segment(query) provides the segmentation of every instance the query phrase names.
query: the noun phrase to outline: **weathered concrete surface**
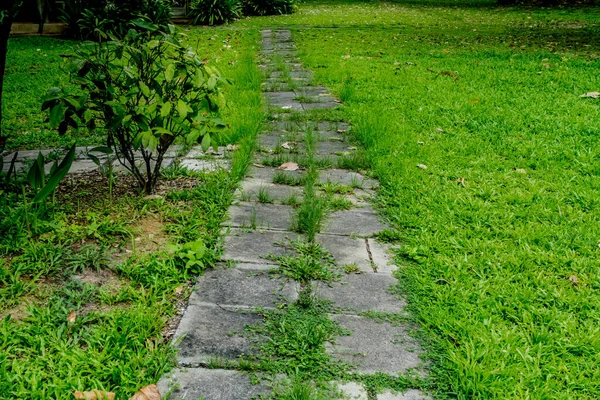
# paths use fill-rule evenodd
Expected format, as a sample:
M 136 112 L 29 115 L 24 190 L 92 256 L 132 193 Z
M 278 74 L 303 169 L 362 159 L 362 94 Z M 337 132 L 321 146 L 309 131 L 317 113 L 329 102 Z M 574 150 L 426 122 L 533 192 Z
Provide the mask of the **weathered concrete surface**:
M 227 170 L 231 170 L 231 161 L 223 159 L 211 159 L 213 160 L 203 159 L 185 158 L 181 160 L 180 165 L 186 168 L 191 171 L 195 171 L 200 172 L 204 171 L 207 172 L 215 172 L 222 169 Z
M 399 300 L 389 292 L 390 287 L 397 284 L 397 280 L 389 275 L 385 275 L 373 273 L 364 273 L 360 274 L 351 274 L 343 276 L 341 281 L 331 284 L 331 287 L 326 285 L 319 285 L 318 294 L 324 298 L 333 301 L 335 307 L 355 312 L 363 312 L 370 311 L 394 313 L 401 313 L 405 304 Z
M 363 272 L 374 272 L 366 246 L 366 240 L 361 238 L 353 238 L 348 236 L 330 235 L 322 235 L 324 234 L 316 236 L 321 246 L 332 254 L 338 266 L 342 267 L 346 265 L 354 264 Z
M 231 234 L 226 236 L 224 246 L 225 250 L 221 260 L 229 260 L 256 263 L 268 263 L 267 257 L 269 254 L 280 255 L 293 255 L 294 251 L 289 245 L 290 241 L 298 240 L 301 236 L 295 233 L 289 232 L 265 231 L 253 231 L 245 232 L 239 229 L 231 228 Z
M 229 210 L 229 218 L 225 224 L 230 227 L 245 228 L 247 227 L 270 230 L 279 230 L 283 231 L 290 230 L 292 222 L 292 218 L 294 211 L 293 207 L 282 205 L 268 204 L 241 202 L 237 205 L 231 206 Z
M 219 358 L 221 359 L 234 360 L 243 355 L 252 354 L 252 345 L 247 337 L 243 336 L 245 326 L 260 323 L 263 319 L 258 315 L 242 310 L 237 312 L 235 309 L 216 306 L 190 304 L 181 320 L 174 337 L 175 343 L 179 350 L 177 358 L 179 365 L 193 367 L 207 364 L 212 360 Z
M 368 394 L 364 387 L 360 384 L 355 382 L 346 382 L 348 383 L 338 384 L 338 388 L 341 392 L 344 400 L 368 400 Z
M 328 352 L 334 357 L 354 364 L 358 373 L 365 374 L 371 374 L 382 372 L 396 376 L 409 370 L 419 368 L 421 361 L 419 357 L 418 345 L 413 337 L 408 335 L 405 328 L 385 322 L 378 322 L 369 318 L 351 315 L 331 315 L 331 318 L 339 323 L 341 327 L 352 332 L 351 336 L 337 336 L 335 345 L 327 344 Z
M 374 267 L 377 272 L 381 274 L 391 274 L 398 269 L 393 263 L 390 252 L 389 246 L 381 243 L 376 240 L 372 239 L 368 239 L 369 248 L 371 255 Z
M 377 400 L 425 400 L 430 398 L 420 391 L 415 389 L 410 389 L 406 391 L 398 393 L 387 391 L 383 393 L 377 395 Z
M 295 197 L 300 203 L 303 197 L 303 192 L 301 188 L 292 186 L 275 184 L 271 181 L 267 181 L 257 178 L 246 178 L 242 183 L 238 197 L 247 201 L 258 201 L 259 193 L 262 191 L 268 193 L 275 203 L 280 203 L 289 201 L 291 197 Z
M 240 269 L 235 268 L 222 268 L 210 270 L 200 277 L 189 300 L 189 304 L 196 305 L 203 305 L 210 303 L 226 306 L 267 307 L 274 307 L 283 301 L 292 302 L 297 298 L 295 286 L 283 280 L 271 277 L 268 271 L 261 271 L 245 269 Z
M 265 396 L 270 393 L 270 389 L 264 385 L 255 385 L 251 384 L 248 375 L 241 372 L 228 370 L 197 368 L 179 368 L 166 375 L 159 381 L 158 386 L 160 393 L 164 396 L 172 389 L 171 395 L 164 400 L 196 400 L 200 399 L 209 400 L 248 400 L 261 395 Z
M 364 237 L 370 237 L 383 230 L 386 226 L 380 222 L 379 218 L 369 206 L 362 209 L 355 209 L 339 211 L 331 213 L 323 225 L 322 233 L 327 234 L 348 235 Z

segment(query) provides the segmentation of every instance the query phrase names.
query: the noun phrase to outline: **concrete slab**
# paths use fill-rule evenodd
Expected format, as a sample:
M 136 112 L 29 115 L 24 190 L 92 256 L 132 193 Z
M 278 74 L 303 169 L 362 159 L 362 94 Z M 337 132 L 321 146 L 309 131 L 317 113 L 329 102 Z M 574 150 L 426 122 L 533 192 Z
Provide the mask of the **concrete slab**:
M 322 141 L 317 144 L 316 153 L 319 154 L 326 154 L 347 153 L 352 152 L 356 150 L 356 148 L 353 148 L 346 143 L 342 141 L 333 141 L 327 140 L 329 141 Z
M 328 181 L 340 183 L 348 186 L 359 185 L 364 189 L 375 189 L 379 186 L 378 182 L 361 174 L 354 172 L 341 169 L 330 169 L 321 172 L 319 178 L 320 182 L 326 182 Z
M 294 212 L 293 207 L 282 205 L 268 204 L 241 202 L 237 205 L 231 206 L 228 211 L 229 215 L 229 219 L 225 223 L 226 226 L 241 228 L 254 228 L 270 230 L 277 230 L 286 231 L 291 229 L 292 219 Z
M 342 104 L 338 102 L 334 102 L 329 101 L 325 102 L 313 102 L 309 103 L 303 102 L 301 103 L 302 107 L 305 111 L 316 109 L 328 109 L 337 107 L 341 105 Z
M 185 369 L 177 368 L 167 375 L 162 377 L 158 383 L 158 387 L 161 394 L 165 395 L 171 390 L 170 396 L 163 399 L 167 400 L 196 400 L 200 399 L 209 400 L 245 400 L 269 395 L 270 389 L 266 386 L 261 384 L 255 385 L 251 384 L 248 375 L 238 371 L 216 369 L 194 368 L 189 368 Z
M 267 103 L 274 107 L 299 111 L 303 110 L 301 103 L 295 99 L 297 95 L 292 91 L 281 91 L 279 92 L 270 92 L 264 93 Z
M 215 306 L 189 304 L 173 338 L 175 345 L 178 349 L 177 360 L 180 366 L 195 367 L 207 364 L 213 360 L 218 359 L 235 360 L 241 356 L 252 354 L 252 344 L 248 338 L 243 335 L 245 326 L 259 323 L 263 320 L 260 315 L 244 311 Z
M 367 250 L 365 239 L 359 238 L 352 238 L 347 236 L 331 235 L 326 235 L 322 234 L 317 236 L 317 240 L 322 244 L 323 248 L 329 251 L 335 259 L 337 265 L 341 267 L 345 265 L 355 264 L 362 272 L 367 272 L 372 273 L 373 271 Z
M 353 274 L 345 275 L 340 282 L 334 282 L 331 286 L 323 285 L 319 287 L 318 292 L 321 297 L 333 301 L 335 306 L 350 312 L 364 312 L 371 311 L 393 313 L 399 313 L 403 311 L 405 303 L 399 300 L 388 291 L 390 287 L 397 284 L 396 279 L 388 275 L 383 275 L 371 273 L 364 273 L 362 274 Z
M 414 389 L 409 389 L 408 391 L 396 393 L 388 390 L 383 393 L 376 395 L 377 400 L 425 400 L 429 398 L 422 392 L 418 390 Z
M 185 158 L 180 161 L 180 165 L 186 168 L 191 171 L 202 172 L 216 172 L 223 169 L 227 171 L 231 169 L 231 161 L 223 159 L 216 159 L 210 160 Z
M 338 384 L 338 388 L 341 392 L 344 400 L 368 400 L 368 394 L 365 388 L 361 384 L 354 382 L 349 382 L 342 384 Z
M 299 201 L 301 202 L 303 197 L 303 192 L 301 187 L 275 184 L 270 181 L 265 181 L 261 179 L 253 178 L 246 178 L 241 184 L 239 197 L 247 201 L 258 201 L 258 196 L 261 191 L 268 192 L 269 196 L 273 199 L 274 203 L 280 203 L 285 202 L 293 196 Z
M 381 222 L 376 214 L 374 214 L 373 209 L 369 207 L 363 207 L 365 208 L 338 211 L 331 213 L 323 225 L 322 233 L 327 234 L 334 234 L 350 236 L 370 237 L 387 227 Z
M 389 246 L 381 243 L 373 239 L 368 239 L 368 243 L 373 263 L 375 267 L 377 273 L 384 274 L 391 274 L 397 270 L 397 266 L 393 264 L 392 257 L 390 253 L 391 250 Z
M 281 279 L 271 278 L 268 270 L 262 271 L 232 268 L 220 268 L 207 271 L 204 275 L 199 278 L 189 299 L 189 304 L 196 305 L 216 304 L 221 306 L 274 307 L 283 301 L 292 302 L 298 298 L 294 285 Z
M 409 370 L 419 368 L 421 361 L 419 357 L 419 347 L 414 338 L 410 337 L 404 328 L 385 322 L 378 322 L 369 318 L 351 315 L 331 315 L 331 318 L 339 323 L 341 327 L 352 332 L 350 336 L 338 336 L 334 345 L 327 343 L 327 351 L 334 357 L 354 364 L 358 373 L 363 374 L 372 374 L 381 372 L 396 376 Z
M 303 236 L 290 232 L 268 231 L 260 231 L 256 230 L 247 232 L 239 229 L 231 228 L 231 233 L 225 237 L 224 244 L 224 253 L 221 260 L 228 260 L 264 264 L 269 263 L 266 257 L 270 254 L 279 255 L 293 255 L 294 251 L 289 245 L 290 241 L 297 240 Z
M 292 177 L 298 178 L 304 175 L 304 170 L 290 171 L 283 171 L 276 168 L 268 167 L 264 167 L 260 168 L 255 166 L 249 168 L 247 175 L 254 178 L 264 181 L 272 183 L 274 178 L 276 174 L 283 174 L 287 176 Z

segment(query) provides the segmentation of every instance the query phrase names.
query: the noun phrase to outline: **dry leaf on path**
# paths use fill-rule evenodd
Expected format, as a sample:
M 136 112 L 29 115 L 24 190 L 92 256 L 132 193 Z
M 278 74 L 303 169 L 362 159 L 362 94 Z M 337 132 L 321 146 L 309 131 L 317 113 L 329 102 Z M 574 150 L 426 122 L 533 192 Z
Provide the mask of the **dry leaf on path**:
M 345 132 L 345 130 L 343 129 L 339 129 L 338 128 L 337 133 L 341 133 L 340 134 Z
M 75 311 L 73 310 L 71 310 L 68 315 L 67 317 L 67 321 L 69 324 L 73 324 L 76 320 L 77 315 Z
M 428 167 L 424 164 L 418 164 L 417 167 L 421 169 L 426 170 L 427 168 Z
M 590 92 L 580 95 L 581 98 L 593 98 L 595 99 L 600 98 L 600 92 Z
M 115 400 L 115 393 L 98 390 L 93 390 L 91 391 L 81 392 L 76 390 L 74 394 L 75 399 L 88 400 Z
M 527 174 L 527 171 L 525 169 L 521 168 L 515 168 L 514 171 L 518 173 L 525 174 Z
M 264 165 L 257 163 L 253 163 L 252 165 L 258 168 L 265 168 L 265 165 Z
M 226 149 L 229 151 L 234 151 L 238 149 L 239 147 L 239 145 L 234 145 L 230 144 L 226 146 Z
M 299 169 L 299 167 L 297 163 L 293 162 L 285 162 L 287 163 L 283 163 L 280 167 L 278 167 L 279 170 L 288 171 L 295 171 Z
M 347 146 L 347 150 L 353 151 L 358 149 L 356 148 L 358 147 L 353 146 L 349 146 L 348 148 Z
M 161 396 L 156 384 L 152 384 L 142 388 L 132 396 L 129 400 L 161 400 Z
M 295 147 L 296 147 L 296 142 L 286 142 L 281 145 L 282 148 L 290 150 L 291 149 Z

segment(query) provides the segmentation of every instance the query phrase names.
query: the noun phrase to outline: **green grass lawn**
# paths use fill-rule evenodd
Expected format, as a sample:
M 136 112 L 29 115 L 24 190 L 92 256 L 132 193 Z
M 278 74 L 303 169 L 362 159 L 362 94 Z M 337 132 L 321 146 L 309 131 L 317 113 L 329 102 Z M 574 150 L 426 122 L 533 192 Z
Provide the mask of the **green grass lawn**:
M 440 397 L 476 398 L 589 399 L 600 398 L 600 282 L 598 272 L 600 219 L 594 210 L 598 207 L 600 140 L 598 100 L 579 98 L 581 94 L 600 89 L 599 8 L 543 10 L 433 4 L 332 1 L 303 3 L 297 15 L 241 21 L 244 26 L 286 26 L 293 30 L 303 63 L 316 72 L 317 81 L 333 89 L 345 101 L 344 114 L 353 123 L 355 136 L 366 146 L 373 171 L 384 183 L 378 197 L 385 215 L 402 237 L 396 259 L 400 266 L 400 287 L 405 291 L 433 363 L 429 384 Z

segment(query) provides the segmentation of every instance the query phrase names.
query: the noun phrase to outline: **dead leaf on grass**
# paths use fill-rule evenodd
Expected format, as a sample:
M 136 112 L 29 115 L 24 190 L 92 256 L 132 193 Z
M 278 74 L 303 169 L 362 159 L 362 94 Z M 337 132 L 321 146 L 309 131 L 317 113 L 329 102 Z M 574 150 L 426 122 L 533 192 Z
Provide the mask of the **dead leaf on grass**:
M 338 129 L 337 132 L 337 133 L 341 133 L 340 134 L 345 132 L 346 131 L 342 129 Z
M 448 76 L 455 77 L 458 75 L 455 72 L 451 71 L 441 71 L 440 74 L 443 75 Z
M 288 171 L 295 171 L 299 169 L 299 167 L 297 163 L 293 162 L 285 162 L 287 163 L 283 163 L 280 167 L 278 167 L 279 170 Z
M 156 384 L 152 384 L 142 388 L 132 396 L 129 400 L 161 400 L 161 395 Z
M 590 92 L 580 95 L 581 98 L 592 98 L 596 99 L 600 98 L 600 92 Z
M 234 145 L 230 144 L 226 146 L 226 149 L 229 151 L 234 151 L 238 149 L 239 147 L 239 145 Z
M 426 170 L 428 167 L 424 164 L 418 164 L 417 167 L 421 169 Z
M 523 168 L 515 168 L 514 171 L 518 173 L 525 174 L 527 174 L 527 171 Z
M 115 396 L 115 393 L 98 390 L 93 390 L 91 391 L 84 391 L 86 392 L 75 391 L 74 395 L 75 399 L 88 400 L 114 400 Z
M 353 146 L 349 146 L 348 148 L 347 146 L 347 150 L 353 151 L 358 149 L 356 148 L 358 147 Z
M 573 285 L 577 286 L 579 283 L 578 277 L 576 275 L 572 275 L 570 276 L 569 276 L 568 280 L 573 283 Z
M 347 54 L 342 57 L 345 59 L 349 59 L 352 57 L 348 54 Z
M 281 145 L 282 148 L 289 150 L 295 147 L 296 147 L 296 142 L 286 142 Z
M 265 166 L 261 164 L 257 163 L 253 163 L 252 165 L 258 168 L 265 168 Z
M 438 127 L 439 128 L 434 129 L 436 130 L 436 132 L 440 133 L 444 133 L 444 130 L 443 129 Z
M 73 310 L 71 310 L 68 315 L 67 317 L 67 321 L 70 325 L 71 324 L 75 323 L 77 315 L 75 311 Z
M 458 184 L 464 186 L 462 187 L 466 187 L 465 179 L 461 177 L 459 177 L 456 181 Z
M 420 145 L 424 145 L 424 142 L 420 141 L 418 141 L 417 144 Z

